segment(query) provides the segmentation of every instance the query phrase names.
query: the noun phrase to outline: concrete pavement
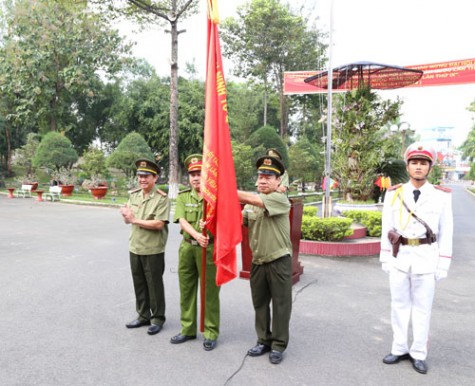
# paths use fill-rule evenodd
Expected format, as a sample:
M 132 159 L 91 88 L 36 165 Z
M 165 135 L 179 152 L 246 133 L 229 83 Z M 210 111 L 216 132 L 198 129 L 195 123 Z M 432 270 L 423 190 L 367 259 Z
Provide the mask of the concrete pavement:
M 134 297 L 128 259 L 128 227 L 122 221 L 117 209 L 83 206 L 0 197 L 0 385 L 247 385 L 471 385 L 475 376 L 474 358 L 475 288 L 474 228 L 475 198 L 455 184 L 453 196 L 455 223 L 454 261 L 448 278 L 438 284 L 433 312 L 427 376 L 416 373 L 408 361 L 392 366 L 384 365 L 381 360 L 390 350 L 389 292 L 386 274 L 381 271 L 377 257 L 327 258 L 301 255 L 304 273 L 293 289 L 294 302 L 291 324 L 291 341 L 280 366 L 270 364 L 267 356 L 252 358 L 246 356 L 247 349 L 255 344 L 254 319 L 248 280 L 236 279 L 221 289 L 221 334 L 215 351 L 204 352 L 201 338 L 179 345 L 169 344 L 169 338 L 180 331 L 177 255 L 180 238 L 177 224 L 170 225 L 170 238 L 167 246 L 165 278 L 168 320 L 159 335 L 148 336 L 145 328 L 129 330 L 123 325 L 134 318 Z

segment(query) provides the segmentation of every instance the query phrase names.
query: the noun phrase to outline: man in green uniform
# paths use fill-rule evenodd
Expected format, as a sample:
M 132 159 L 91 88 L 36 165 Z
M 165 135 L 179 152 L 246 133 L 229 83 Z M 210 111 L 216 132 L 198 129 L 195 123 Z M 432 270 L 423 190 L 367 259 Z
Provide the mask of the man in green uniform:
M 159 333 L 165 321 L 165 298 L 163 280 L 163 275 L 165 266 L 164 251 L 168 235 L 169 201 L 166 194 L 160 190 L 155 188 L 155 184 L 158 178 L 159 166 L 152 161 L 145 159 L 140 159 L 136 161 L 138 181 L 140 188 L 130 193 L 128 202 L 120 211 L 126 224 L 132 224 L 129 242 L 130 261 L 136 301 L 137 318 L 126 324 L 126 328 L 137 328 L 149 324 L 148 334 L 153 335 Z
M 292 302 L 292 288 L 291 275 L 292 271 L 289 211 L 291 207 L 286 195 L 278 190 L 281 180 L 281 176 L 285 170 L 279 159 L 269 156 L 263 156 L 255 163 L 258 171 L 258 194 L 248 192 L 238 191 L 238 197 L 241 202 L 246 204 L 243 210 L 243 224 L 249 228 L 249 244 L 253 255 L 250 280 L 252 299 L 255 312 L 255 327 L 258 338 L 257 345 L 248 350 L 248 356 L 259 356 L 270 351 L 269 359 L 271 363 L 276 364 L 281 362 L 289 340 L 289 326 Z M 270 308 L 272 301 L 272 319 Z
M 208 351 L 213 350 L 216 346 L 219 333 L 220 313 L 219 293 L 220 289 L 216 284 L 216 267 L 213 260 L 213 241 L 209 235 L 203 235 L 202 230 L 204 226 L 202 221 L 203 207 L 203 200 L 200 186 L 201 178 L 202 158 L 201 154 L 193 154 L 185 159 L 185 165 L 188 171 L 191 188 L 180 193 L 177 198 L 174 222 L 180 224 L 183 239 L 179 248 L 179 257 L 178 270 L 180 293 L 181 321 L 181 332 L 170 339 L 171 343 L 179 344 L 196 338 L 197 324 L 197 296 L 202 264 L 202 248 L 206 248 L 205 312 L 204 323 L 204 349 Z

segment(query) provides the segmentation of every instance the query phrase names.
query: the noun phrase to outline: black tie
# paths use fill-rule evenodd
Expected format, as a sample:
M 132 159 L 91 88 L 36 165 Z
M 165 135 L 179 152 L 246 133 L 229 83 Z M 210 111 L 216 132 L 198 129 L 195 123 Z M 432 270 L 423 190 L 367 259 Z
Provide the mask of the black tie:
M 417 190 L 417 189 L 413 191 L 414 197 L 414 201 L 417 202 L 420 195 L 421 194 L 420 190 Z

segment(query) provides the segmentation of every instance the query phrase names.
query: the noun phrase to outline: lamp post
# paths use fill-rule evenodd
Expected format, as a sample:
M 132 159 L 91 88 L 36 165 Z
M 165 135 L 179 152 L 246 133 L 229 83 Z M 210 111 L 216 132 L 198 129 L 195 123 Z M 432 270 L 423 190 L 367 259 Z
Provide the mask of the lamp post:
M 410 124 L 406 122 L 400 122 L 394 124 L 390 126 L 390 130 L 393 132 L 400 132 L 401 134 L 401 157 L 404 158 L 404 154 L 406 149 L 405 145 L 406 141 L 407 132 L 412 133 L 416 132 L 415 131 L 415 130 L 411 128 Z

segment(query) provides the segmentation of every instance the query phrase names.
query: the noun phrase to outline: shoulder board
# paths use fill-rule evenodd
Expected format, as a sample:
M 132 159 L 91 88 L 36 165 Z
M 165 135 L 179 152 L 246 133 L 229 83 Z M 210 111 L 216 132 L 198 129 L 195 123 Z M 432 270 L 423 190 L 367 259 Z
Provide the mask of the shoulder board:
M 191 188 L 189 188 L 184 190 L 183 190 L 178 193 L 178 194 L 187 193 L 185 192 L 190 192 L 191 190 Z
M 435 188 L 442 191 L 447 193 L 451 193 L 453 191 L 449 188 L 438 185 L 434 185 L 434 189 Z
M 403 184 L 401 183 L 396 185 L 395 185 L 388 188 L 387 191 L 391 191 L 396 190 L 402 186 Z
M 137 188 L 137 189 L 129 191 L 129 194 L 136 193 L 142 190 L 141 188 Z
M 163 196 L 168 196 L 166 195 L 168 194 L 163 191 L 159 189 L 157 189 L 156 192 Z

